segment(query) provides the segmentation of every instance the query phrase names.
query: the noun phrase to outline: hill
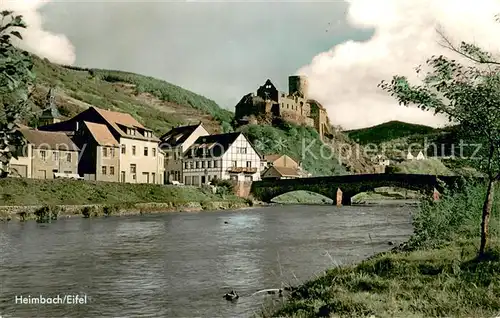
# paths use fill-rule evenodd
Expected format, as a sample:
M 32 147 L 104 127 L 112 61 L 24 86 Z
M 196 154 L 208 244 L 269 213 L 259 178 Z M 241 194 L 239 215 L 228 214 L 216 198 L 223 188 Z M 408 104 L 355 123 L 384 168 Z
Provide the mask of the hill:
M 234 115 L 231 111 L 223 109 L 212 100 L 165 81 L 128 72 L 58 65 L 34 56 L 34 71 L 37 77 L 32 98 L 32 112 L 24 115 L 25 123 L 36 128 L 41 110 L 46 107 L 46 98 L 50 87 L 56 87 L 56 104 L 61 114 L 68 119 L 91 106 L 117 111 L 129 113 L 144 125 L 151 128 L 159 136 L 176 126 L 197 123 L 201 121 L 210 133 L 219 133 L 233 130 L 232 124 Z M 355 157 L 347 158 L 340 164 L 338 158 L 334 156 L 328 157 L 320 156 L 322 143 L 318 135 L 313 129 L 285 124 L 278 127 L 262 126 L 238 128 L 248 133 L 252 141 L 275 140 L 282 139 L 287 149 L 280 150 L 275 147 L 262 147 L 262 153 L 286 153 L 296 158 L 302 158 L 301 145 L 298 141 L 299 134 L 315 145 L 310 150 L 317 155 L 316 161 L 310 156 L 304 160 L 304 168 L 314 175 L 344 174 L 348 171 L 357 172 L 370 172 L 369 162 L 364 158 Z M 339 144 L 348 142 L 354 145 L 345 134 L 338 132 L 334 138 Z
M 231 122 L 233 115 L 230 111 L 220 108 L 214 101 L 167 82 L 149 77 L 126 72 L 61 66 L 39 58 L 34 57 L 34 68 L 37 78 L 33 94 L 33 114 L 28 115 L 26 119 L 33 127 L 37 122 L 37 116 L 45 105 L 46 96 L 50 87 L 56 86 L 56 103 L 61 114 L 66 117 L 71 117 L 91 106 L 129 113 L 143 124 L 154 129 L 156 134 L 161 135 L 176 125 L 201 122 L 213 133 L 220 132 L 222 123 L 227 123 Z
M 413 135 L 418 135 L 434 133 L 438 130 L 432 127 L 396 121 L 391 121 L 370 127 L 354 130 L 345 131 L 351 139 L 363 145 L 370 144 L 376 144 Z

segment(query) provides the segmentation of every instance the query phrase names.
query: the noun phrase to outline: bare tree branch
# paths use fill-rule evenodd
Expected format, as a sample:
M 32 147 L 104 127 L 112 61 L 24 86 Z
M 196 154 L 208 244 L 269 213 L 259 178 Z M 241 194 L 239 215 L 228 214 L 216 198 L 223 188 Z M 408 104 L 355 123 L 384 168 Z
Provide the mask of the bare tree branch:
M 500 65 L 500 62 L 492 60 L 481 60 L 474 57 L 464 52 L 459 48 L 457 48 L 439 28 L 436 28 L 436 31 L 441 38 L 445 41 L 445 44 L 439 43 L 438 41 L 438 44 L 442 47 L 450 50 L 474 62 L 481 64 L 487 64 Z

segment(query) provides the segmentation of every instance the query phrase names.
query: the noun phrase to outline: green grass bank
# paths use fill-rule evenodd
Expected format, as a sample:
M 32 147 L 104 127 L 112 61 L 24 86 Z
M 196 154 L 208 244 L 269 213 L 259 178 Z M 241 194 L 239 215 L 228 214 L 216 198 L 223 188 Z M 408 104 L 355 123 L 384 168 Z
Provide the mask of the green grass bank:
M 445 192 L 442 200 L 436 203 L 424 201 L 414 216 L 414 234 L 408 242 L 390 252 L 377 255 L 356 265 L 333 268 L 327 271 L 323 276 L 305 283 L 293 291 L 283 306 L 268 311 L 262 316 L 285 317 L 494 317 L 500 314 L 500 271 L 499 206 L 496 202 L 490 226 L 491 238 L 490 249 L 485 258 L 477 259 L 481 213 L 485 187 L 471 184 L 466 189 L 455 193 Z
M 192 187 L 185 187 L 145 184 L 113 183 L 70 180 L 59 179 L 55 180 L 47 180 L 8 178 L 0 180 L 0 218 L 7 219 L 27 211 L 26 217 L 30 218 L 33 213 L 42 209 L 56 210 L 58 215 L 69 215 L 88 214 L 92 216 L 115 214 L 130 214 L 152 212 L 211 210 L 238 208 L 252 205 L 251 201 L 240 198 L 231 194 L 214 194 L 211 190 Z

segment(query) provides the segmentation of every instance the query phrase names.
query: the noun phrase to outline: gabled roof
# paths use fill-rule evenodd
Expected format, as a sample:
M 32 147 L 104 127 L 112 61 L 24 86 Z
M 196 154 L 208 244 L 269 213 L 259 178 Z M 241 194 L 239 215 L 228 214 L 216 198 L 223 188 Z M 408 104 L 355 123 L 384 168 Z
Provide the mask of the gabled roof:
M 130 138 L 155 141 L 159 141 L 159 139 L 155 136 L 149 138 L 144 136 L 139 135 L 131 136 L 126 133 L 120 126 L 123 126 L 129 128 L 140 129 L 148 131 L 152 131 L 150 129 L 146 128 L 135 119 L 130 114 L 126 113 L 116 112 L 102 109 L 95 107 L 91 108 L 98 113 L 107 123 L 123 137 Z
M 103 118 L 111 124 L 111 123 L 118 124 L 131 128 L 145 128 L 144 126 L 140 124 L 137 120 L 127 113 L 116 112 L 102 109 L 95 107 L 93 107 Z
M 288 167 L 284 167 L 270 166 L 263 174 L 263 175 L 267 175 L 265 174 L 272 169 L 274 169 L 277 173 L 279 175 L 282 177 L 300 177 L 301 175 L 299 169 Z
M 44 149 L 74 151 L 78 151 L 79 149 L 71 140 L 66 134 L 59 132 L 54 132 L 42 131 L 30 129 L 19 129 L 20 133 L 23 135 L 27 142 L 33 145 L 39 149 Z
M 242 133 L 240 132 L 234 132 L 232 133 L 218 134 L 199 137 L 186 151 L 184 155 L 185 158 L 195 158 L 214 157 L 218 157 L 223 155 L 230 147 L 234 142 Z
M 271 154 L 269 155 L 264 155 L 263 158 L 265 160 L 268 162 L 273 162 L 282 157 L 284 155 L 278 154 Z
M 270 154 L 268 155 L 264 155 L 263 157 L 265 161 L 269 162 L 273 162 L 279 159 L 284 156 L 286 156 L 292 160 L 297 164 L 300 164 L 300 161 L 295 158 L 292 157 L 292 156 L 285 154 Z
M 202 126 L 201 121 L 199 124 L 195 125 L 180 126 L 172 129 L 168 132 L 162 136 L 160 138 L 162 145 L 167 145 L 171 147 L 175 147 L 184 143 L 189 137 L 198 127 Z
M 109 146 L 119 146 L 118 142 L 111 133 L 106 125 L 102 124 L 93 123 L 84 121 L 83 124 L 86 126 L 90 133 L 94 138 L 97 143 L 102 146 L 104 145 Z

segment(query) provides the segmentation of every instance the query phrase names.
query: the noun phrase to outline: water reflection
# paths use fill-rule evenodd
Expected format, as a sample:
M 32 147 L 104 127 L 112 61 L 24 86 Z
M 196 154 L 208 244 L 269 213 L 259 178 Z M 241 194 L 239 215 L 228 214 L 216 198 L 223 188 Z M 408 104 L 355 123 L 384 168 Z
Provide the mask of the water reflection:
M 411 232 L 408 208 L 339 208 L 328 206 L 286 206 L 236 211 L 189 213 L 173 213 L 161 215 L 94 219 L 66 219 L 43 225 L 34 223 L 0 223 L 0 280 L 2 287 L 0 298 L 0 315 L 22 317 L 195 317 L 247 317 L 259 310 L 264 296 L 250 297 L 256 290 L 279 287 L 283 281 L 295 283 L 307 279 L 338 262 L 351 262 L 388 248 L 387 241 L 403 241 Z M 86 293 L 92 300 L 91 304 L 75 306 L 54 306 L 48 307 L 17 305 L 13 303 L 14 295 L 28 294 Z M 221 296 L 233 288 L 242 296 L 235 305 L 226 301 Z

